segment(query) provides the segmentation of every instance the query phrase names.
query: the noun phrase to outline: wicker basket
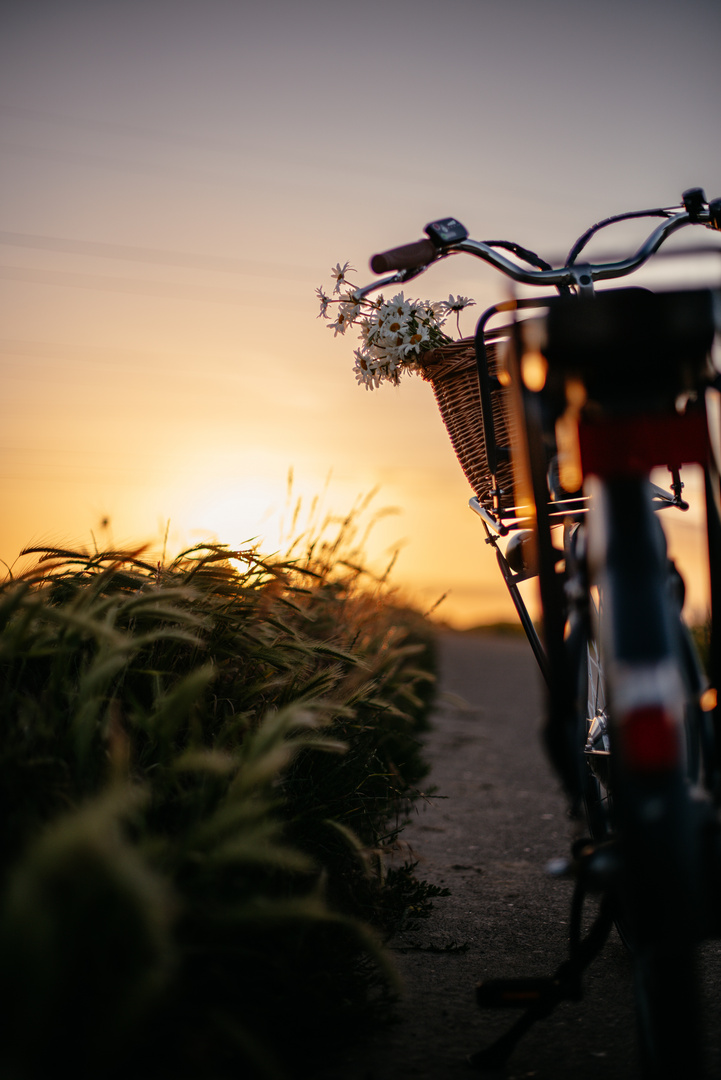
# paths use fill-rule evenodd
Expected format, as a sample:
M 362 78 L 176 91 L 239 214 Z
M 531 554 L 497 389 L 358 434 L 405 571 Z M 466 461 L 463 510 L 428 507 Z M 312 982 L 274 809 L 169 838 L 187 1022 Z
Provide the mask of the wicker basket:
M 492 483 L 486 451 L 478 372 L 473 338 L 424 352 L 420 358 L 421 374 L 424 380 L 430 382 L 445 425 L 462 468 L 474 492 L 482 503 L 488 505 L 491 501 Z M 497 447 L 511 448 L 513 434 L 510 421 L 510 390 L 496 387 L 491 393 L 495 443 Z M 510 460 L 501 460 L 497 467 L 496 480 L 501 491 L 500 506 L 506 510 L 514 506 L 513 472 Z M 491 380 L 496 375 L 498 362 L 498 350 L 496 344 L 488 344 L 487 349 L 488 370 Z

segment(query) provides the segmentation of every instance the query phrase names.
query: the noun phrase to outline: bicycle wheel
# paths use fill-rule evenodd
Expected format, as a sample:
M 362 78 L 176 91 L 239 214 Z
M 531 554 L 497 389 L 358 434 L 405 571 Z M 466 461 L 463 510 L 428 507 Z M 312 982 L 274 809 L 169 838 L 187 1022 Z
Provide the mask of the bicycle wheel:
M 606 681 L 600 643 L 600 625 L 603 618 L 602 599 L 596 590 L 589 598 L 589 630 L 581 656 L 578 699 L 583 715 L 579 718 L 580 736 L 584 761 L 582 784 L 585 814 L 591 837 L 598 842 L 608 839 L 614 832 L 610 733 Z M 711 768 L 713 734 L 707 716 L 700 708 L 699 701 L 705 682 L 701 664 L 690 633 L 682 617 L 683 595 L 683 582 L 674 564 L 669 563 L 669 593 L 672 599 L 675 649 L 684 687 L 685 705 L 684 728 L 684 770 L 687 783 L 692 786 L 702 785 Z
M 670 949 L 657 942 L 646 951 L 636 950 L 634 956 L 634 991 L 636 1006 L 640 1067 L 643 1080 L 674 1080 L 685 1076 L 698 1078 L 703 1075 L 701 1044 L 700 1006 L 696 968 L 694 954 L 687 949 Z
M 703 854 L 698 802 L 693 791 L 702 775 L 702 715 L 698 704 L 701 684 L 698 666 L 681 614 L 683 591 L 681 578 L 666 557 L 662 531 L 640 485 L 618 483 L 605 494 L 612 548 L 596 590 L 590 590 L 585 647 L 578 698 L 586 705 L 583 725 L 589 729 L 582 751 L 587 765 L 583 790 L 589 828 L 596 841 L 614 840 L 619 870 L 614 885 L 617 927 L 631 955 L 637 1016 L 639 1056 L 644 1080 L 670 1080 L 682 1075 L 701 1076 L 698 989 L 694 956 L 701 926 Z M 679 747 L 676 734 L 682 718 L 683 736 Z
M 601 599 L 597 593 L 589 597 L 589 631 L 582 649 L 578 699 L 582 712 L 580 719 L 580 736 L 584 761 L 582 768 L 584 809 L 591 837 L 598 842 L 608 839 L 613 831 L 613 804 L 611 788 L 610 737 L 608 728 L 607 691 L 600 646 L 599 629 L 601 617 Z
M 658 795 L 658 817 L 649 821 L 649 800 L 634 822 L 633 814 L 623 813 L 623 838 L 625 861 L 622 895 L 626 902 L 621 908 L 632 962 L 641 1076 L 646 1080 L 673 1080 L 680 1076 L 703 1077 L 700 994 L 696 965 L 696 949 L 699 938 L 699 899 L 701 895 L 702 850 L 697 809 L 689 793 L 691 784 L 681 774 Z M 629 796 L 624 792 L 624 805 Z
M 703 860 L 698 845 L 699 833 L 692 790 L 701 786 L 708 773 L 705 763 L 708 741 L 703 730 L 706 719 L 698 704 L 702 683 L 699 663 L 691 637 L 678 611 L 675 623 L 676 650 L 685 693 L 684 728 L 684 767 L 676 795 L 667 806 L 668 820 L 644 829 L 645 866 L 655 871 L 656 880 L 645 881 L 646 895 L 652 903 L 655 892 L 664 891 L 657 923 L 630 929 L 621 909 L 620 930 L 632 953 L 641 1073 L 645 1080 L 670 1080 L 679 1076 L 703 1076 L 700 1023 L 701 1005 L 696 963 L 697 913 L 689 899 L 700 894 L 701 884 L 698 877 Z

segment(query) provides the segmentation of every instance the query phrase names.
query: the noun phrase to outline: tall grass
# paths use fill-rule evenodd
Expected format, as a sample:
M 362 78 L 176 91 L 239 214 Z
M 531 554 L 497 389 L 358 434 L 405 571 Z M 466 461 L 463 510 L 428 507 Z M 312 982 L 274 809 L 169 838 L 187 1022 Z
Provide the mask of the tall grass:
M 386 862 L 427 771 L 417 740 L 431 702 L 433 659 L 430 631 L 419 617 L 395 605 L 384 581 L 374 581 L 348 556 L 348 527 L 332 541 L 310 543 L 290 561 L 263 559 L 256 550 L 231 551 L 217 544 L 190 549 L 167 566 L 144 561 L 141 552 L 43 550 L 35 569 L 0 589 L 0 993 L 5 1004 L 0 1074 L 22 1080 L 50 1075 L 62 1062 L 78 1076 L 281 1077 L 311 1074 L 319 1056 L 386 1005 L 395 983 L 380 941 L 403 921 L 427 914 L 436 889 L 418 880 L 408 862 L 389 871 Z

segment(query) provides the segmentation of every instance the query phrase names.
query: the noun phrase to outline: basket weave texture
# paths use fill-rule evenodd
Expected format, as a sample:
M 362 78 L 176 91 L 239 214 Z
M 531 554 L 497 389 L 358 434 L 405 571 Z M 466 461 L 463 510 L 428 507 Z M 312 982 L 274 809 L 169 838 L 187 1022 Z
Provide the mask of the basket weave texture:
M 481 502 L 489 502 L 492 485 L 484 437 L 484 428 L 474 342 L 471 337 L 422 353 L 419 361 L 421 377 L 431 384 L 441 415 L 462 468 L 474 492 Z M 495 442 L 497 446 L 511 448 L 513 435 L 510 418 L 510 389 L 493 389 L 492 399 Z M 501 493 L 501 508 L 510 508 L 514 502 L 512 466 L 510 460 L 498 463 L 496 477 Z M 495 376 L 498 368 L 498 350 L 496 345 L 490 343 L 487 347 L 488 370 L 491 377 Z

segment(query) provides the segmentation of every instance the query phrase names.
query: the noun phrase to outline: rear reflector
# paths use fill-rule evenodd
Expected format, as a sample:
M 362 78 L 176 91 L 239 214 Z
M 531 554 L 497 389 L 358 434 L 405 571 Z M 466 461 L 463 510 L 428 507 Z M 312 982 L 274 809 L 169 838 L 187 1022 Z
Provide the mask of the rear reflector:
M 662 705 L 644 705 L 631 710 L 623 716 L 619 731 L 625 765 L 630 770 L 641 773 L 652 773 L 670 770 L 678 764 L 680 751 L 677 723 Z
M 678 468 L 683 464 L 697 462 L 705 465 L 708 458 L 708 434 L 704 412 L 690 410 L 683 414 L 638 415 L 606 416 L 593 422 L 583 422 L 579 427 L 580 450 L 584 476 L 591 474 L 606 477 L 617 475 L 644 475 L 655 466 Z

